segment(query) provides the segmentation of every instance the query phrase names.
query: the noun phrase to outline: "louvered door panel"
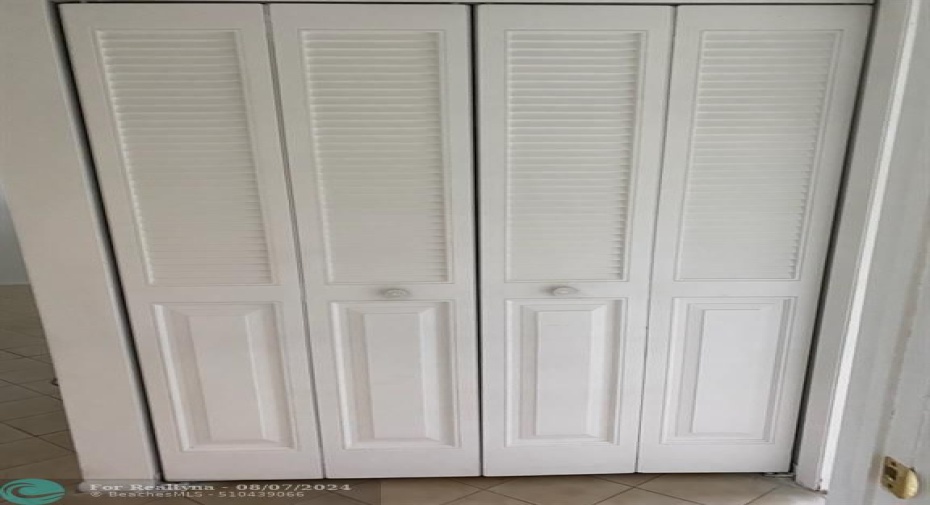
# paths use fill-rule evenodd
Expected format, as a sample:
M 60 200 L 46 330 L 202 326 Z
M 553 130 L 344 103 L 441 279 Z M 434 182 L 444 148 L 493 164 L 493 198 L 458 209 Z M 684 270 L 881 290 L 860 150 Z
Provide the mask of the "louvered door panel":
M 125 31 L 100 30 L 96 38 L 123 157 L 149 282 L 155 285 L 199 286 L 239 284 L 270 284 L 273 280 L 273 265 L 269 257 L 268 244 L 244 92 L 237 36 L 234 30 Z
M 418 5 L 276 5 L 271 8 L 289 154 L 311 319 L 315 371 L 318 379 L 326 470 L 328 477 L 404 477 L 476 475 L 480 472 L 478 429 L 472 206 L 470 73 L 468 9 L 462 6 Z
M 263 15 L 261 6 L 195 5 L 62 5 L 67 37 L 113 238 L 166 478 L 180 480 L 317 478 L 322 475 L 293 237 Z
M 673 10 L 668 7 L 586 6 L 493 6 L 478 7 L 481 161 L 482 348 L 485 466 L 486 475 L 600 473 L 633 472 L 635 467 L 652 243 Z
M 788 471 L 809 348 L 869 18 L 869 7 L 783 6 L 680 7 L 679 11 L 656 245 L 640 469 L 645 472 L 732 471 Z
M 822 127 L 840 32 L 759 31 L 755 32 L 709 32 L 703 36 L 694 107 L 692 150 L 684 203 L 677 278 L 684 280 L 717 279 L 795 279 L 799 271 L 802 242 L 807 226 Z
M 509 278 L 516 281 L 575 280 L 617 280 L 625 277 L 633 151 L 643 64 L 643 33 L 619 31 L 543 31 L 524 30 L 511 32 L 507 39 L 509 156 L 508 263 Z
M 326 228 L 328 278 L 334 283 L 411 282 L 446 282 L 449 278 L 446 178 L 442 132 L 441 57 L 441 33 L 416 30 L 391 32 L 308 30 L 302 32 L 307 84 L 320 197 Z

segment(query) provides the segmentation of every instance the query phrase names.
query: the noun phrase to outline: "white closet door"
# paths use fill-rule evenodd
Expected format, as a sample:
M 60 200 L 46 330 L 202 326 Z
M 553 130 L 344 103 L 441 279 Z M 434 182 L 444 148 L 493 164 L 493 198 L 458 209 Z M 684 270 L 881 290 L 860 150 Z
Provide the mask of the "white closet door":
M 640 472 L 731 472 L 788 471 L 821 282 L 870 14 L 869 7 L 843 6 L 708 6 L 679 8 L 657 238 Z
M 167 480 L 316 478 L 322 476 L 300 290 L 263 14 L 260 5 L 62 5 L 67 35 L 93 149 L 145 381 Z
M 480 469 L 477 393 L 473 236 L 469 30 L 468 7 L 449 5 L 275 5 L 271 7 L 289 154 L 306 279 L 327 477 L 393 477 L 477 475 Z
M 649 274 L 664 121 L 673 9 L 669 7 L 589 6 L 478 6 L 481 161 L 481 272 L 485 475 L 571 474 L 629 472 L 635 470 L 646 329 Z

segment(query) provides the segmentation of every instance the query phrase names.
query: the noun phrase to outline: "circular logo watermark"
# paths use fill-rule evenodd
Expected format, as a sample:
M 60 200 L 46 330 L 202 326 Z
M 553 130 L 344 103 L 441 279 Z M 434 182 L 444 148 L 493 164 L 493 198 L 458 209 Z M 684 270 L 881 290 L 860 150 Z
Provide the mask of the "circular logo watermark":
M 65 495 L 65 491 L 64 487 L 57 483 L 49 480 L 41 479 L 19 479 L 7 483 L 0 487 L 0 498 L 17 505 L 42 505 L 54 503 L 62 499 Z

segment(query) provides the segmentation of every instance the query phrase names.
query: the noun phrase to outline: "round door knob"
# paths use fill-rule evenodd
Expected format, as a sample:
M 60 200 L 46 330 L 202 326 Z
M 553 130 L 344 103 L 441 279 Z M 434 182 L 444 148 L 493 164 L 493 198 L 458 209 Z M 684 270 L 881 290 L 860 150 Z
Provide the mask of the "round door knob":
M 410 296 L 410 292 L 404 289 L 396 288 L 390 288 L 382 291 L 382 295 L 386 298 L 396 299 L 401 298 L 405 298 Z
M 552 289 L 550 294 L 557 296 L 566 296 L 573 295 L 578 293 L 578 289 L 568 286 L 560 286 Z

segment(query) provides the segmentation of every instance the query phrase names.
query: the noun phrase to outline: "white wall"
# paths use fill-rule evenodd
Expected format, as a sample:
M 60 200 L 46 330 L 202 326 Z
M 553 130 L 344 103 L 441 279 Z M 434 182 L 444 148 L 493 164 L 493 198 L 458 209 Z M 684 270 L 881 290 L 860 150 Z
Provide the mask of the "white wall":
M 28 283 L 26 271 L 13 225 L 3 194 L 2 188 L 0 188 L 0 285 L 7 284 L 23 284 Z
M 856 315 L 850 330 L 850 342 L 844 364 L 848 369 L 849 385 L 843 406 L 833 474 L 832 473 L 827 505 L 857 505 L 872 504 L 877 490 L 890 414 L 901 415 L 901 410 L 895 411 L 895 389 L 903 358 L 911 360 L 908 337 L 918 311 L 917 298 L 920 287 L 920 273 L 930 225 L 930 99 L 926 91 L 930 85 L 930 0 L 885 0 L 883 5 L 905 10 L 903 29 L 897 30 L 905 53 L 903 71 L 899 73 L 900 103 L 890 115 L 888 123 L 890 140 L 883 155 L 881 185 L 876 189 L 874 217 L 870 219 L 870 258 L 863 285 L 858 296 Z M 910 451 L 919 448 L 918 442 L 912 438 L 907 446 Z M 893 455 L 908 463 L 909 453 Z M 914 503 L 929 504 L 925 493 L 922 500 Z

